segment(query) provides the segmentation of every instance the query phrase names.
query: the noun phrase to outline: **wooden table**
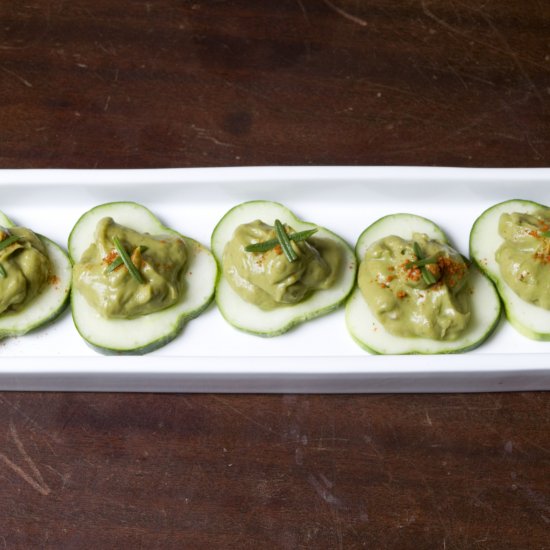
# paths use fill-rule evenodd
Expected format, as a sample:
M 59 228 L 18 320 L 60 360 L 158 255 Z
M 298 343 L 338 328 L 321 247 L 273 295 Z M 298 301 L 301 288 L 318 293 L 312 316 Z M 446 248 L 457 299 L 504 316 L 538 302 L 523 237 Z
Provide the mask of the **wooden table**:
M 14 0 L 0 6 L 0 167 L 124 168 L 293 164 L 392 164 L 525 167 L 550 166 L 550 4 L 542 0 L 500 1 L 377 0 L 182 1 L 164 0 L 143 2 L 95 0 L 25 2 Z M 315 395 L 201 395 L 1 393 L 0 460 L 0 548 L 341 548 L 550 549 L 550 400 L 547 393 L 319 396 Z

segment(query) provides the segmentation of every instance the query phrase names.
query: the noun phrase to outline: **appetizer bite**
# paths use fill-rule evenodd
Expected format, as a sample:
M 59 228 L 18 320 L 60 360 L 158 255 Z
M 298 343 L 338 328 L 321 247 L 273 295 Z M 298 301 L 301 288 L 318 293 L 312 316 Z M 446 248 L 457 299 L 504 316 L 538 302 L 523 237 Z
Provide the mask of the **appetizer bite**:
M 262 336 L 275 336 L 284 333 L 297 324 L 328 313 L 337 308 L 345 299 L 353 288 L 356 270 L 356 260 L 352 249 L 345 241 L 327 229 L 298 219 L 294 214 L 281 204 L 267 201 L 252 201 L 238 205 L 225 214 L 213 231 L 211 244 L 213 252 L 221 267 L 221 274 L 216 291 L 217 304 L 224 318 L 232 325 L 244 331 Z
M 211 253 L 196 241 L 164 226 L 147 208 L 133 202 L 119 202 L 100 205 L 88 211 L 78 220 L 69 237 L 69 252 L 73 265 L 72 313 L 76 328 L 84 339 L 99 351 L 106 353 L 144 354 L 165 345 L 180 333 L 185 322 L 201 313 L 210 302 L 213 296 L 217 271 L 216 263 Z
M 0 338 L 24 334 L 55 319 L 64 309 L 68 301 L 71 282 L 71 266 L 67 255 L 57 244 L 27 228 L 15 226 L 9 218 L 0 212 Z
M 494 330 L 500 318 L 500 301 L 492 283 L 450 246 L 445 235 L 437 225 L 427 219 L 411 214 L 395 214 L 380 219 L 366 229 L 357 240 L 356 253 L 361 262 L 358 274 L 358 286 L 346 306 L 346 320 L 349 331 L 356 342 L 370 352 L 381 354 L 425 354 L 462 352 L 479 346 Z
M 538 340 L 550 340 L 550 208 L 532 201 L 520 200 L 510 200 L 493 206 L 481 214 L 474 224 L 470 236 L 470 253 L 472 258 L 483 272 L 494 281 L 503 302 L 508 320 L 519 332 L 530 338 Z

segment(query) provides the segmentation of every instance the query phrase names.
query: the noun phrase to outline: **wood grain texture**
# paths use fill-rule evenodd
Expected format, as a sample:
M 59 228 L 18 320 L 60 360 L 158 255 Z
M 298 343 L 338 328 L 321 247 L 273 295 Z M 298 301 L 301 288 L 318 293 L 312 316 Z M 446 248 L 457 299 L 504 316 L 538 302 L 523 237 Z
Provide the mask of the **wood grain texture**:
M 391 164 L 534 167 L 550 165 L 550 4 L 541 0 L 458 1 L 424 0 L 373 0 L 190 1 L 16 0 L 0 3 L 0 168 L 125 168 L 290 164 Z M 281 396 L 18 393 L 0 393 L 0 548 L 254 548 L 550 549 L 550 398 L 546 392 L 477 395 Z
M 139 167 L 283 164 L 399 164 L 483 166 L 548 166 L 550 150 L 548 25 L 550 4 L 536 0 L 504 0 L 494 3 L 411 0 L 364 2 L 317 0 L 283 0 L 277 3 L 244 1 L 191 2 L 187 1 L 130 2 L 50 0 L 42 3 L 4 2 L 0 8 L 2 27 L 0 38 L 0 120 L 2 124 L 1 167 Z
M 546 548 L 548 543 L 550 449 L 548 443 L 550 416 L 549 402 L 545 394 L 438 395 L 424 396 L 296 396 L 35 394 L 13 393 L 0 397 L 0 410 L 5 421 L 0 458 L 7 457 L 43 488 L 42 492 L 7 464 L 0 462 L 2 534 L 8 548 L 205 547 L 256 548 L 503 548 Z M 25 457 L 33 461 L 35 473 Z

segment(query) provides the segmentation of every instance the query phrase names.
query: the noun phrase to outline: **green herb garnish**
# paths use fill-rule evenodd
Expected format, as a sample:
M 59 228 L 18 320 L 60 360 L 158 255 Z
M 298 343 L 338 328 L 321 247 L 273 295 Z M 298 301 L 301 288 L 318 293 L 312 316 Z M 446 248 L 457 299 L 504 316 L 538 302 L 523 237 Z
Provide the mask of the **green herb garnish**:
M 292 262 L 296 261 L 298 257 L 292 246 L 291 242 L 280 220 L 276 219 L 275 222 L 275 229 L 279 243 L 288 261 Z
M 432 257 L 423 258 L 421 249 L 418 243 L 415 241 L 413 244 L 413 249 L 417 259 L 416 261 L 408 262 L 405 266 L 406 269 L 408 269 L 416 267 L 420 268 L 421 274 L 423 279 L 425 283 L 429 286 L 437 282 L 437 279 L 431 271 L 426 268 L 426 265 L 437 264 L 437 258 L 432 256 Z
M 5 278 L 7 277 L 7 272 L 6 272 L 4 267 L 0 263 L 0 277 Z
M 274 238 L 263 242 L 255 243 L 246 246 L 244 251 L 251 252 L 265 252 L 271 249 L 280 244 L 278 238 Z M 297 242 L 301 241 L 306 240 L 310 237 L 317 232 L 317 227 L 313 229 L 307 230 L 290 234 L 288 234 L 288 238 L 292 241 Z
M 141 274 L 132 261 L 126 250 L 124 248 L 117 237 L 113 237 L 113 242 L 122 261 L 136 281 L 141 284 L 145 282 Z
M 246 246 L 244 251 L 257 253 L 264 252 L 270 250 L 279 244 L 278 239 L 274 238 L 276 239 L 272 239 L 262 242 L 254 243 Z
M 427 265 L 433 264 L 437 264 L 438 260 L 437 256 L 432 256 L 420 260 L 408 262 L 405 266 L 405 268 L 409 269 L 415 267 L 423 267 Z
M 437 282 L 437 278 L 427 269 L 425 267 L 421 267 L 421 272 L 424 282 L 429 286 L 434 284 Z
M 110 273 L 115 270 L 124 263 L 124 262 L 121 256 L 119 255 L 118 257 L 111 262 L 104 272 L 106 274 Z M 145 252 L 146 251 L 148 247 L 144 246 L 139 246 L 139 249 L 141 253 Z
M 540 235 L 541 237 L 550 238 L 550 231 L 543 231 L 545 232 L 540 232 Z
M 12 235 L 1 241 L 0 242 L 0 251 L 6 248 L 12 244 L 19 240 L 20 237 L 16 235 Z
M 106 274 L 110 273 L 116 269 L 124 263 L 121 256 L 120 255 L 115 259 L 113 260 L 105 270 L 104 273 Z
M 317 227 L 312 229 L 306 230 L 288 235 L 290 240 L 295 241 L 295 242 L 305 240 L 307 239 L 317 232 L 318 231 Z

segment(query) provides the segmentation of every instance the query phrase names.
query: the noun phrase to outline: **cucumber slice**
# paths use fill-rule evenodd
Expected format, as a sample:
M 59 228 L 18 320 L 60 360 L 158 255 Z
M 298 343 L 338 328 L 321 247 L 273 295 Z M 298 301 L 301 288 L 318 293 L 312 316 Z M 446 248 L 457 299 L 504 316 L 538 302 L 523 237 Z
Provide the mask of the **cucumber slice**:
M 342 304 L 353 288 L 357 266 L 356 258 L 352 249 L 343 239 L 327 229 L 298 219 L 290 210 L 278 203 L 258 200 L 239 204 L 226 213 L 214 229 L 211 241 L 211 248 L 220 265 L 226 243 L 231 239 L 236 228 L 240 225 L 259 219 L 272 226 L 277 218 L 283 223 L 292 226 L 297 232 L 318 227 L 315 237 L 331 239 L 340 244 L 344 254 L 341 272 L 335 284 L 329 289 L 316 291 L 306 299 L 294 305 L 288 305 L 269 311 L 265 311 L 241 298 L 231 287 L 222 273 L 216 287 L 216 301 L 219 309 L 225 319 L 236 328 L 252 334 L 267 337 L 277 336 L 286 332 L 296 325 L 328 313 L 336 309 Z
M 474 223 L 470 235 L 470 255 L 478 266 L 495 284 L 503 302 L 506 316 L 511 325 L 522 334 L 534 340 L 550 340 L 550 311 L 526 302 L 516 294 L 501 276 L 499 266 L 495 259 L 495 253 L 503 242 L 498 232 L 499 217 L 504 213 L 522 212 L 527 213 L 532 213 L 547 206 L 528 200 L 515 199 L 496 204 L 482 213 Z
M 189 257 L 186 273 L 186 290 L 182 301 L 161 311 L 131 319 L 108 319 L 99 314 L 86 300 L 81 293 L 73 289 L 71 300 L 73 320 L 80 335 L 93 347 L 101 353 L 142 354 L 150 352 L 168 343 L 178 335 L 187 321 L 199 315 L 209 304 L 213 297 L 217 272 L 216 262 L 208 249 L 196 241 L 164 226 L 147 208 L 132 202 L 114 202 L 100 205 L 86 212 L 76 223 L 69 237 L 69 254 L 73 263 L 79 260 L 84 252 L 93 241 L 95 229 L 99 220 L 105 217 L 112 217 L 117 223 L 141 232 L 147 232 L 151 234 L 171 234 L 183 238 L 187 245 Z
M 452 341 L 441 341 L 424 338 L 411 338 L 395 336 L 387 332 L 381 322 L 374 316 L 363 297 L 359 288 L 355 289 L 346 306 L 346 323 L 351 336 L 359 345 L 371 353 L 380 354 L 437 354 L 462 352 L 475 348 L 488 338 L 498 324 L 501 309 L 498 295 L 491 282 L 472 265 L 470 277 L 473 296 L 471 302 L 471 318 L 467 329 L 460 338 Z M 448 244 L 447 237 L 439 227 L 428 219 L 410 214 L 395 214 L 381 218 L 370 226 L 360 235 L 356 247 L 356 254 L 359 259 L 363 258 L 368 248 L 375 242 L 390 235 L 395 235 L 410 240 L 415 232 L 427 234 L 430 238 Z
M 45 246 L 52 265 L 53 271 L 51 281 L 37 297 L 21 312 L 0 314 L 0 339 L 12 336 L 19 336 L 55 320 L 63 311 L 67 305 L 71 286 L 71 264 L 65 251 L 51 240 L 41 235 L 37 234 Z M 13 222 L 4 214 L 0 211 L 0 225 L 7 228 L 15 226 Z

